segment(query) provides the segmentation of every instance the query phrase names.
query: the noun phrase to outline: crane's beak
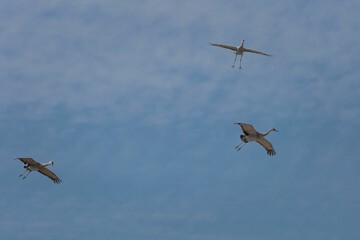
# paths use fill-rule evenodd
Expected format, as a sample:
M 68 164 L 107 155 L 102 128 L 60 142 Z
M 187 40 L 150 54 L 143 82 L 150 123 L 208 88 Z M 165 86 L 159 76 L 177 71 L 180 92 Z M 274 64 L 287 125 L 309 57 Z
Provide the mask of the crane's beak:
M 240 125 L 240 123 L 233 123 L 236 125 Z
M 276 129 L 274 129 L 275 132 L 280 132 Z

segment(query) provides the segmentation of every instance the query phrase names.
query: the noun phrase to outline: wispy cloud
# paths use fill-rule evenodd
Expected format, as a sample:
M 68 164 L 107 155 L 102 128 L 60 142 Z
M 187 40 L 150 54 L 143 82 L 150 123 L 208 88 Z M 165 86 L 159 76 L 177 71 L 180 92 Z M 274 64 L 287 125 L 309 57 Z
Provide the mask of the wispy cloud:
M 2 61 L 6 70 L 1 74 L 4 80 L 1 109 L 3 113 L 11 113 L 11 109 L 22 109 L 26 116 L 32 117 L 48 115 L 58 106 L 63 106 L 70 111 L 90 110 L 118 118 L 136 118 L 140 116 L 156 122 L 163 122 L 186 115 L 203 116 L 202 110 L 214 104 L 222 112 L 231 103 L 237 101 L 258 106 L 253 112 L 287 108 L 290 103 L 303 113 L 327 111 L 329 105 L 340 105 L 339 97 L 346 93 L 355 97 L 353 83 L 358 74 L 352 76 L 351 80 L 342 80 L 341 70 L 346 69 L 348 61 L 357 61 L 355 55 L 343 51 L 353 40 L 350 36 L 359 25 L 351 21 L 346 11 L 318 13 L 311 7 L 302 7 L 309 17 L 300 21 L 295 4 L 289 7 L 277 5 L 277 11 L 267 11 L 262 7 L 258 10 L 277 25 L 268 27 L 280 32 L 270 38 L 254 25 L 262 26 L 268 21 L 262 15 L 254 22 L 245 20 L 251 11 L 240 10 L 242 14 L 228 14 L 228 18 L 220 18 L 220 11 L 204 11 L 199 3 L 161 4 L 157 7 L 149 2 L 138 4 L 116 4 L 111 8 L 106 5 L 77 3 L 73 5 L 57 3 L 37 5 L 21 17 L 11 18 L 8 14 L 2 19 L 10 24 L 1 45 L 4 53 Z M 235 27 L 237 21 L 242 29 L 236 42 L 250 34 L 249 46 L 262 48 L 275 54 L 275 58 L 270 60 L 246 55 L 243 60 L 247 67 L 241 72 L 231 71 L 228 67 L 232 61 L 231 56 L 206 46 L 209 40 L 225 41 L 223 32 Z M 226 8 L 228 12 L 237 12 L 224 4 L 210 3 L 206 6 L 211 9 Z M 225 89 L 230 91 L 223 96 L 215 97 L 221 89 L 220 83 L 229 86 L 232 80 L 231 87 Z M 333 74 L 335 65 L 340 79 L 330 79 L 326 72 Z M 249 72 L 259 72 L 259 61 L 266 67 L 251 78 Z M 274 18 L 278 11 L 284 13 L 282 22 Z M 343 86 L 333 94 L 331 88 L 335 84 Z M 235 111 L 249 111 L 241 103 Z M 275 105 L 267 107 L 269 98 L 275 99 Z M 331 27 L 327 27 L 332 15 L 336 19 Z M 251 42 L 253 34 L 264 37 Z M 340 7 L 350 9 L 352 4 Z M 325 104 L 319 108 L 312 104 Z M 251 94 L 256 88 L 257 94 Z M 219 64 L 224 70 L 219 70 Z

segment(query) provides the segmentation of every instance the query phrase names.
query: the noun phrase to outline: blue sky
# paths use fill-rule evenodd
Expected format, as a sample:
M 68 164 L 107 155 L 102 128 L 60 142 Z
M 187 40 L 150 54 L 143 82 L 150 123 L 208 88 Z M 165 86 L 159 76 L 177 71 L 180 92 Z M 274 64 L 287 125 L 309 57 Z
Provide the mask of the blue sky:
M 61 239 L 202 240 L 265 240 L 360 239 L 358 226 L 360 211 L 358 140 L 360 109 L 360 63 L 359 56 L 360 22 L 358 18 L 360 2 L 353 0 L 342 2 L 333 0 L 297 1 L 162 1 L 92 1 L 18 1 L 2 0 L 0 5 L 0 153 L 2 164 L 0 171 L 0 239 Z M 239 142 L 240 129 L 233 122 L 248 122 L 262 132 L 274 126 L 279 132 L 268 135 L 278 154 L 270 158 L 257 143 L 247 144 L 239 153 L 233 149 Z M 17 177 L 24 170 L 15 157 L 32 157 L 41 162 L 55 161 L 50 168 L 64 181 L 57 186 L 38 173 L 31 173 L 25 181 Z M 239 45 L 244 38 L 246 47 L 274 54 L 273 58 L 244 54 L 241 70 L 231 68 L 234 55 L 230 51 L 209 46 L 209 42 Z

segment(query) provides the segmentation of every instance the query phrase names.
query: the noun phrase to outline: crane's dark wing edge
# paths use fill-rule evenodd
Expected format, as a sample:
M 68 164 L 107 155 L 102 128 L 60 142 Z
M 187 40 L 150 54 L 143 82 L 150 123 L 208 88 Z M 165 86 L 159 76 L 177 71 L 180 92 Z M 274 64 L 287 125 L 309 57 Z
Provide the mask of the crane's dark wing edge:
M 62 182 L 62 180 L 61 179 L 57 177 L 57 175 L 45 167 L 43 167 L 39 169 L 39 172 L 44 175 L 48 177 L 52 180 L 57 184 Z
M 262 136 L 260 139 L 255 142 L 257 142 L 264 147 L 267 152 L 268 155 L 272 156 L 276 154 L 276 153 L 271 143 L 264 138 Z
M 259 54 L 267 56 L 272 56 L 272 55 L 259 51 L 251 49 L 244 48 L 244 52 L 249 52 L 257 54 Z
M 25 164 L 34 165 L 39 164 L 38 162 L 31 158 L 24 158 L 20 157 L 22 158 L 16 158 L 21 161 Z
M 225 48 L 230 50 L 237 51 L 237 47 L 228 45 L 220 44 L 209 43 L 210 45 L 218 47 Z

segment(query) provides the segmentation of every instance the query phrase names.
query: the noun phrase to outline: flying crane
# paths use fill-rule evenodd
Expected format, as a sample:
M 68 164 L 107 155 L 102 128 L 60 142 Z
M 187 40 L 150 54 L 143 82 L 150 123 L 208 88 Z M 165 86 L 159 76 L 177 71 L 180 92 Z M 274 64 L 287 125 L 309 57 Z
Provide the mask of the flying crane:
M 24 163 L 25 172 L 18 176 L 23 178 L 21 179 L 25 179 L 28 176 L 30 172 L 35 171 L 37 171 L 42 174 L 46 176 L 52 180 L 57 184 L 62 182 L 62 180 L 54 173 L 45 167 L 55 164 L 52 162 L 54 161 L 50 161 L 46 163 L 40 163 L 31 158 L 16 158 L 19 160 Z
M 244 48 L 244 41 L 243 39 L 241 45 L 237 47 L 235 46 L 226 45 L 222 44 L 209 43 L 210 45 L 227 49 L 231 50 L 235 52 L 235 58 L 232 67 L 234 68 L 235 63 L 238 55 L 240 55 L 240 63 L 239 67 L 240 69 L 242 68 L 241 65 L 243 54 L 244 52 L 248 52 L 262 55 L 267 56 L 272 56 L 272 55 L 259 51 L 246 48 Z
M 255 141 L 264 147 L 267 152 L 267 154 L 271 156 L 276 154 L 276 153 L 271 143 L 264 138 L 272 131 L 279 132 L 274 128 L 272 128 L 267 131 L 268 132 L 262 133 L 257 132 L 253 126 L 249 124 L 243 123 L 235 123 L 233 124 L 239 125 L 242 129 L 244 135 L 242 134 L 241 133 L 240 138 L 243 142 L 235 147 L 235 148 L 238 152 L 246 143 Z

